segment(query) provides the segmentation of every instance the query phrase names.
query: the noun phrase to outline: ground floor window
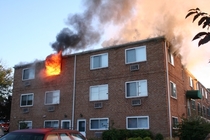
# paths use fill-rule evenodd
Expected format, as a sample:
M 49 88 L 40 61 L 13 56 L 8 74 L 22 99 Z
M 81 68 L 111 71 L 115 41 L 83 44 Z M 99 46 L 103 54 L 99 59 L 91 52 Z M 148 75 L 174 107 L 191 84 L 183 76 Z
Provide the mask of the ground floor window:
M 131 117 L 127 117 L 126 120 L 126 128 L 129 129 L 149 129 L 149 117 L 147 116 L 129 116 Z
M 71 121 L 69 120 L 61 120 L 61 128 L 64 129 L 71 129 Z
M 91 118 L 90 121 L 90 130 L 107 130 L 109 127 L 109 119 L 107 118 Z
M 179 128 L 178 127 L 178 117 L 172 117 L 172 123 L 173 129 Z
M 19 129 L 31 129 L 32 127 L 32 121 L 20 121 L 19 124 Z
M 44 123 L 44 127 L 47 128 L 59 128 L 59 121 L 57 120 L 45 120 Z

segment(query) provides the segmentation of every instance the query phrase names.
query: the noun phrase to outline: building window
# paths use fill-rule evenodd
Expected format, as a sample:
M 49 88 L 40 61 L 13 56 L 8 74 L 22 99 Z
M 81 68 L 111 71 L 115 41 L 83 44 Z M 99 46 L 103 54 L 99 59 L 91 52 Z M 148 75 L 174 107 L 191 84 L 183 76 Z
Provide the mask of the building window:
M 141 80 L 137 81 L 133 81 L 127 82 L 125 84 L 126 98 L 139 97 L 143 97 L 148 96 L 147 85 L 147 80 Z
M 61 128 L 64 129 L 71 129 L 71 121 L 69 120 L 61 120 Z
M 207 116 L 210 116 L 210 111 L 208 107 L 207 110 Z
M 97 69 L 101 68 L 108 67 L 108 53 L 103 53 L 105 54 L 102 54 L 91 56 L 90 60 L 91 59 L 90 61 L 92 62 L 90 62 L 91 66 L 90 65 L 91 69 Z
M 108 100 L 108 84 L 106 84 L 104 85 L 91 86 L 90 88 L 90 101 L 104 100 Z
M 173 55 L 170 51 L 169 49 L 168 56 L 168 60 L 173 66 L 174 64 L 174 56 Z
M 90 130 L 107 130 L 109 127 L 109 119 L 107 118 L 91 118 L 90 121 Z
M 59 121 L 57 120 L 45 120 L 44 123 L 44 128 L 59 128 Z
M 149 129 L 149 117 L 147 116 L 134 116 L 132 117 L 126 117 L 126 128 L 129 129 Z
M 204 105 L 203 107 L 203 115 L 207 114 L 206 113 L 206 109 Z
M 60 90 L 55 90 L 57 91 L 47 91 L 45 94 L 45 105 L 58 104 L 60 103 Z
M 19 121 L 19 129 L 32 129 L 32 121 Z
M 201 109 L 200 104 L 201 103 L 198 103 L 198 107 L 197 108 L 199 114 L 201 111 L 200 107 Z
M 171 95 L 172 97 L 177 98 L 176 85 L 175 83 L 171 82 L 170 83 L 170 87 Z
M 195 110 L 196 109 L 195 100 L 193 100 L 191 99 L 192 110 L 193 108 Z
M 126 62 L 125 62 L 126 64 L 138 62 L 146 61 L 146 46 L 142 46 L 140 47 L 133 48 L 127 49 L 125 50 L 126 56 Z
M 33 102 L 34 94 L 32 93 L 28 93 L 30 94 L 21 94 L 20 105 L 22 107 L 29 106 L 33 106 Z
M 194 88 L 193 87 L 193 80 L 190 76 L 189 80 L 190 78 L 190 87 Z
M 207 100 L 207 91 L 206 90 L 204 91 L 205 97 Z
M 178 127 L 178 118 L 176 117 L 172 117 L 172 123 L 173 129 L 179 128 Z
M 32 68 L 25 68 L 27 69 L 23 69 L 22 72 L 22 80 L 25 80 L 34 79 L 35 75 L 35 70 Z

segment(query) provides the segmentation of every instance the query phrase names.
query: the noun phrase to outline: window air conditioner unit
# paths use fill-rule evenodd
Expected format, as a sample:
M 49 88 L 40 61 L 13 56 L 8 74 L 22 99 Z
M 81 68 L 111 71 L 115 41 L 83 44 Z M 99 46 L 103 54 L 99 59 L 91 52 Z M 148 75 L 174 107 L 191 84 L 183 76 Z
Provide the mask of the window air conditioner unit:
M 101 138 L 102 136 L 102 132 L 95 132 L 95 137 L 97 138 Z
M 23 113 L 25 114 L 29 112 L 29 108 L 22 108 Z
M 48 109 L 49 112 L 53 112 L 55 109 L 55 107 L 53 106 L 49 106 Z
M 134 99 L 136 100 L 132 100 L 132 106 L 137 106 L 141 105 L 141 99 Z
M 135 71 L 139 70 L 139 64 L 135 64 L 130 66 L 130 71 Z
M 94 108 L 102 108 L 103 106 L 102 102 L 98 102 L 94 103 Z
M 24 86 L 30 86 L 31 84 L 31 82 L 29 81 L 25 81 L 24 84 Z

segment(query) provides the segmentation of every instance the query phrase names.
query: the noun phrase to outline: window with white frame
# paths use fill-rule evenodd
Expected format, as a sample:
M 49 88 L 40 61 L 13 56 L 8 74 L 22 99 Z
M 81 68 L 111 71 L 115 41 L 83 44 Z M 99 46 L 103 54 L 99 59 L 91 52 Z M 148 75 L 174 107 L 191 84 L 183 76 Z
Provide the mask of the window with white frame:
M 190 76 L 189 81 L 190 79 L 190 87 L 193 87 L 193 80 Z
M 207 91 L 205 89 L 204 94 L 205 92 L 205 97 L 207 100 Z
M 33 93 L 30 93 L 26 94 L 21 94 L 20 105 L 22 107 L 29 106 L 33 106 L 34 94 Z
M 193 108 L 195 111 L 196 107 L 195 100 L 193 100 L 191 99 L 192 110 Z
M 35 70 L 32 68 L 26 68 L 22 70 L 22 80 L 28 80 L 36 78 L 35 77 Z
M 139 97 L 143 97 L 148 96 L 147 85 L 147 80 L 140 80 L 138 81 L 130 81 L 125 83 L 126 98 Z
M 208 107 L 206 111 L 207 111 L 207 116 L 210 116 L 210 112 Z
M 100 54 L 91 56 L 90 59 L 90 65 L 91 69 L 96 69 L 101 68 L 108 67 L 108 53 L 103 53 L 105 54 Z
M 44 128 L 59 128 L 59 121 L 57 120 L 45 120 L 44 123 Z
M 45 94 L 45 105 L 58 104 L 60 103 L 60 90 L 56 90 L 54 91 L 47 91 Z
M 129 129 L 149 129 L 149 116 L 133 116 L 129 117 L 126 117 L 126 128 Z
M 171 95 L 173 98 L 177 98 L 177 95 L 176 84 L 170 81 L 170 89 Z
M 146 46 L 139 46 L 141 47 L 130 48 L 125 50 L 126 57 L 124 58 L 126 58 L 126 62 L 125 63 L 127 64 L 132 63 L 145 61 L 147 60 L 146 55 Z
M 170 63 L 170 64 L 174 65 L 174 57 L 172 53 L 171 53 L 169 49 L 168 56 L 168 60 Z
M 179 128 L 178 127 L 178 117 L 172 117 L 172 123 L 173 129 Z
M 107 118 L 91 118 L 90 121 L 90 130 L 107 130 L 109 127 L 109 119 Z
M 108 100 L 108 84 L 106 84 L 102 85 L 90 86 L 90 101 L 104 100 Z
M 19 121 L 19 129 L 32 129 L 32 121 Z
M 61 120 L 61 128 L 64 129 L 71 129 L 71 121 L 69 120 Z

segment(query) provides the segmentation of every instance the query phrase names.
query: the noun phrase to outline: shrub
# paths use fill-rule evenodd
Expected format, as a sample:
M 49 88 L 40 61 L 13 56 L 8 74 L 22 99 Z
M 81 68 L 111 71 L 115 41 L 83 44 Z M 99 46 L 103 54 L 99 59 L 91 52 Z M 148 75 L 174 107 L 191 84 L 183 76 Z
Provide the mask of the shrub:
M 158 133 L 155 135 L 155 140 L 164 140 L 164 138 L 162 134 Z
M 144 137 L 143 140 L 153 140 L 149 137 Z

